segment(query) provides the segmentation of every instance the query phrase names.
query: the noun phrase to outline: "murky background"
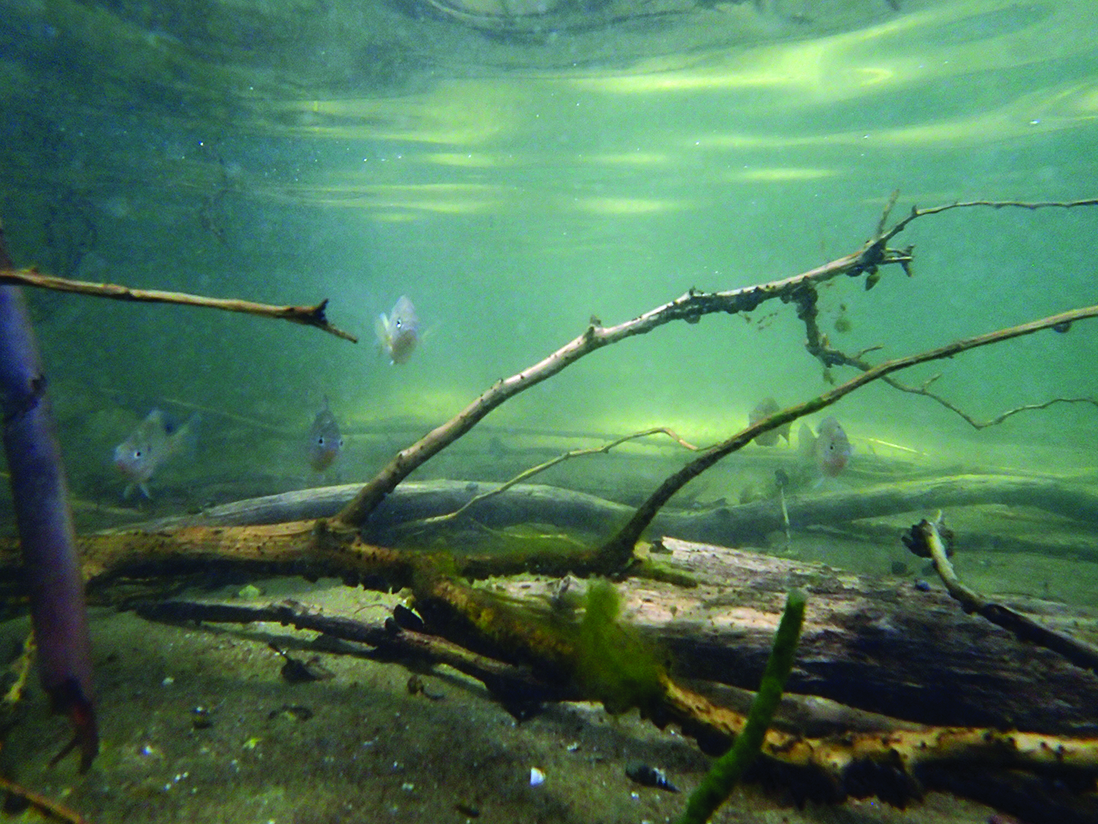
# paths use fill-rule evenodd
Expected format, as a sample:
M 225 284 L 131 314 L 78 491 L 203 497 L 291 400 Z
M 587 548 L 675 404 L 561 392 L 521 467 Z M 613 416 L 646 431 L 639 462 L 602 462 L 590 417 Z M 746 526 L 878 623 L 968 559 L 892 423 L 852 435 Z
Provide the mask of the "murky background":
M 111 450 L 154 405 L 183 418 L 203 410 L 196 453 L 165 466 L 152 485 L 155 499 L 215 481 L 248 491 L 325 482 L 307 467 L 300 442 L 326 394 L 348 438 L 337 479 L 367 478 L 396 449 L 456 412 L 495 380 L 531 365 L 582 331 L 593 314 L 610 326 L 674 298 L 689 288 L 724 289 L 792 275 L 854 250 L 873 230 L 892 190 L 901 190 L 897 210 L 967 199 L 1064 200 L 1094 195 L 1098 105 L 1098 10 L 1090 1 L 898 0 L 658 3 L 399 0 L 388 2 L 4 2 L 0 211 L 15 261 L 75 278 L 280 303 L 330 301 L 330 320 L 360 336 L 357 346 L 295 325 L 207 311 L 35 294 L 35 306 L 76 495 L 117 504 L 124 484 L 110 464 Z M 883 359 L 1095 301 L 1089 241 L 1098 226 L 1098 211 L 961 210 L 917 222 L 895 245 L 916 244 L 915 279 L 890 268 L 872 293 L 844 277 L 823 292 L 823 322 L 834 343 L 850 352 L 879 345 Z M 618 434 L 662 424 L 701 444 L 734 432 L 761 397 L 801 401 L 827 386 L 790 307 L 766 304 L 750 319 L 712 315 L 696 325 L 676 324 L 599 352 L 492 414 L 484 432 Z M 931 401 L 874 385 L 835 407 L 861 456 L 872 437 L 947 460 L 999 460 L 1034 471 L 1092 469 L 1096 412 L 1090 404 L 1061 405 L 979 432 Z M 1095 395 L 1094 331 L 1082 323 L 1068 335 L 1044 334 L 908 374 L 911 384 L 943 371 L 936 388 L 980 419 L 1053 397 Z M 403 293 L 415 300 L 424 340 L 408 364 L 393 367 L 376 351 L 373 324 Z
M 717 291 L 792 276 L 860 248 L 898 188 L 896 211 L 966 200 L 1062 201 L 1098 196 L 1098 5 L 1091 0 L 258 0 L 0 0 L 0 219 L 15 263 L 71 278 L 282 304 L 329 302 L 330 321 L 360 337 L 355 345 L 312 329 L 242 315 L 36 292 L 31 297 L 81 531 L 172 515 L 250 496 L 367 479 L 426 430 L 450 418 L 495 381 L 535 363 L 585 330 L 592 316 L 616 325 L 696 288 Z M 310 639 L 277 627 L 165 626 L 110 607 L 92 610 L 103 753 L 84 778 L 70 761 L 48 769 L 67 732 L 34 688 L 22 722 L 5 731 L 4 773 L 101 821 L 443 821 L 512 821 L 671 821 L 684 799 L 629 783 L 622 767 L 635 758 L 661 766 L 689 789 L 709 764 L 692 741 L 629 716 L 612 719 L 593 705 L 559 704 L 521 725 L 476 684 L 443 670 L 424 675 L 438 702 L 413 692 L 405 668 L 326 652 L 333 679 L 288 686 L 268 640 L 311 655 Z M 498 481 L 567 450 L 658 425 L 702 445 L 735 433 L 762 398 L 801 402 L 853 373 L 825 374 L 803 349 L 805 331 L 788 305 L 765 304 L 750 315 L 673 324 L 602 350 L 506 404 L 413 477 Z M 1095 401 L 1053 405 L 978 431 L 937 402 L 874 384 L 833 407 L 855 449 L 848 468 L 807 494 L 975 473 L 1036 478 L 1080 504 L 1079 515 L 1013 503 L 950 508 L 962 579 L 984 592 L 1098 606 L 1093 500 L 1098 413 Z M 1067 210 L 963 209 L 919 220 L 892 245 L 915 245 L 914 278 L 888 267 L 874 289 L 842 277 L 821 290 L 821 324 L 835 346 L 884 360 L 1097 301 L 1092 250 L 1098 207 Z M 979 420 L 1055 398 L 1098 398 L 1098 325 L 1082 322 L 899 375 L 915 386 L 941 373 L 933 388 Z M 939 584 L 896 540 L 913 513 L 768 534 L 763 550 L 861 572 L 911 594 Z M 985 823 L 991 810 L 939 793 L 901 813 L 875 799 L 794 810 L 745 787 L 718 821 Z M 535 479 L 634 505 L 691 455 L 665 438 L 565 464 Z M 682 491 L 672 504 L 693 516 L 776 494 L 775 473 L 799 463 L 794 445 L 749 446 Z M 380 624 L 398 597 L 283 577 L 201 593 L 248 603 L 289 598 Z M 154 407 L 194 424 L 193 436 L 148 479 L 146 498 L 112 466 L 113 451 Z M 376 347 L 374 324 L 404 294 L 416 303 L 422 341 L 406 364 L 392 366 Z M 327 398 L 346 443 L 330 468 L 310 468 L 306 433 Z M 29 631 L 25 614 L 0 623 L 5 648 L 14 651 Z M 529 541 L 569 525 L 533 525 L 509 537 Z M 0 495 L 0 535 L 13 532 L 9 502 Z M 546 771 L 545 787 L 530 786 L 531 768 Z

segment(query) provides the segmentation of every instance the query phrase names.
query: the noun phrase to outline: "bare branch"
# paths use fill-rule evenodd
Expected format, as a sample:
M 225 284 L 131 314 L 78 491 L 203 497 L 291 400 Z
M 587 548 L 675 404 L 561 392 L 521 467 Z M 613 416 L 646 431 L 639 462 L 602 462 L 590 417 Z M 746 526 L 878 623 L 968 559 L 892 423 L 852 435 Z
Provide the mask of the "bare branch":
M 492 490 L 474 496 L 457 509 L 447 514 L 430 517 L 409 523 L 407 527 L 414 528 L 430 526 L 455 519 L 479 502 L 500 494 L 514 486 L 563 462 L 573 458 L 596 454 L 605 454 L 615 447 L 629 441 L 655 434 L 665 434 L 690 451 L 699 451 L 699 447 L 688 442 L 669 428 L 657 427 L 621 437 L 600 446 L 571 450 L 525 470 Z
M 995 201 L 987 200 L 965 201 L 958 202 L 920 209 L 913 207 L 910 213 L 898 222 L 887 232 L 881 235 L 882 240 L 886 241 L 905 229 L 912 222 L 921 217 L 938 214 L 957 209 L 967 209 L 977 207 L 984 207 L 996 209 L 1011 208 L 1019 208 L 1033 211 L 1041 209 L 1056 208 L 1067 209 L 1098 205 L 1098 198 L 1090 198 L 1068 201 L 1038 201 L 1034 202 L 1016 201 Z
M 817 318 L 818 285 L 842 275 L 853 277 L 866 276 L 865 289 L 871 289 L 881 278 L 881 266 L 898 265 L 911 276 L 912 249 L 894 250 L 885 244 L 916 218 L 957 208 L 977 206 L 1040 208 L 1098 205 L 1098 198 L 1059 203 L 1034 203 L 979 201 L 915 210 L 889 230 L 880 233 L 894 202 L 894 194 L 878 227 L 877 235 L 865 243 L 859 250 L 811 270 L 788 278 L 728 291 L 702 292 L 692 288 L 681 297 L 616 326 L 605 327 L 593 317 L 586 331 L 538 363 L 496 383 L 451 419 L 396 455 L 329 524 L 333 530 L 352 529 L 363 524 L 383 499 L 412 471 L 473 428 L 483 417 L 518 393 L 549 378 L 594 351 L 636 335 L 644 334 L 674 320 L 695 323 L 704 315 L 721 312 L 732 315 L 752 311 L 764 302 L 776 299 L 796 305 L 798 317 L 806 324 L 808 351 L 827 367 L 844 364 L 856 365 L 848 355 L 831 348 L 826 336 L 818 329 Z
M 0 776 L 0 789 L 14 797 L 18 798 L 43 815 L 53 819 L 71 824 L 88 824 L 88 820 L 84 818 L 78 813 L 53 800 Z
M 1016 414 L 1029 411 L 1042 410 L 1059 403 L 1089 404 L 1098 408 L 1098 398 L 1090 397 L 1057 397 L 1038 403 L 1026 404 L 1007 410 L 992 418 L 981 420 L 974 417 L 944 397 L 928 390 L 929 385 L 940 376 L 936 376 L 919 387 L 913 387 L 891 379 L 885 379 L 886 383 L 902 392 L 928 397 L 956 414 L 977 430 L 999 425 L 1009 418 Z
M 903 541 L 910 551 L 921 557 L 929 557 L 951 596 L 960 603 L 966 613 L 977 613 L 993 623 L 1006 629 L 1022 639 L 1037 644 L 1060 654 L 1077 666 L 1098 673 L 1098 649 L 1084 642 L 1048 628 L 1010 608 L 986 598 L 963 584 L 957 576 L 948 557 L 952 552 L 953 533 L 945 525 L 941 512 L 933 523 L 924 519 L 903 535 Z
M 886 378 L 889 374 L 923 363 L 948 358 L 968 350 L 1001 342 L 1088 318 L 1098 317 L 1098 304 L 1062 313 L 1023 324 L 956 341 L 931 350 L 884 362 L 868 369 L 850 380 L 798 405 L 789 407 L 749 426 L 710 449 L 667 479 L 636 512 L 629 522 L 598 551 L 606 555 L 607 563 L 629 564 L 635 544 L 657 513 L 680 488 L 728 455 L 740 449 L 759 435 L 829 406 L 868 383 Z
M 704 315 L 720 312 L 731 314 L 751 311 L 765 301 L 779 299 L 785 302 L 797 302 L 804 293 L 815 294 L 814 284 L 866 270 L 863 256 L 871 252 L 875 261 L 882 261 L 873 244 L 868 244 L 861 250 L 801 274 L 781 280 L 722 292 L 703 292 L 693 289 L 674 300 L 618 325 L 605 328 L 594 319 L 583 333 L 541 361 L 508 378 L 499 380 L 457 415 L 396 455 L 382 471 L 369 482 L 332 522 L 332 529 L 351 528 L 362 524 L 385 496 L 416 468 L 470 430 L 493 410 L 515 395 L 553 376 L 588 354 L 636 335 L 644 334 L 673 321 L 697 322 Z
M 343 339 L 357 343 L 357 337 L 329 323 L 326 317 L 327 298 L 314 306 L 278 306 L 234 299 L 220 299 L 169 291 L 133 289 L 122 285 L 93 283 L 43 274 L 32 268 L 20 270 L 0 270 L 0 283 L 75 293 L 123 301 L 167 303 L 217 309 L 285 320 L 302 325 L 314 327 Z

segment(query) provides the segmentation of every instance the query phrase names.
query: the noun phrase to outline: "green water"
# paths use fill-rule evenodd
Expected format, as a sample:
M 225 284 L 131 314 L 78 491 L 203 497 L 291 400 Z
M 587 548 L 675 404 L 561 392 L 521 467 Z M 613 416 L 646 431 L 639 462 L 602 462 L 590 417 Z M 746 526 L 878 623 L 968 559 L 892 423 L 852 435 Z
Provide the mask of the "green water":
M 288 323 L 212 311 L 38 293 L 31 295 L 80 531 L 200 510 L 208 505 L 309 486 L 365 481 L 424 432 L 450 418 L 496 381 L 538 362 L 599 320 L 616 325 L 695 289 L 719 291 L 792 276 L 861 248 L 897 188 L 895 213 L 962 200 L 1062 201 L 1098 197 L 1098 4 L 1091 0 L 282 0 L 0 0 L 0 219 L 15 263 L 74 278 L 292 305 L 329 300 L 329 320 L 361 338 L 356 344 Z M 101 821 L 447 821 L 607 821 L 672 821 L 683 798 L 629 784 L 623 766 L 641 757 L 691 789 L 708 766 L 693 740 L 630 718 L 611 720 L 589 705 L 560 705 L 519 726 L 480 686 L 437 667 L 426 678 L 440 702 L 414 692 L 401 665 L 321 652 L 337 678 L 294 687 L 280 680 L 272 638 L 302 659 L 314 653 L 310 637 L 275 627 L 167 626 L 99 608 L 92 621 L 103 752 L 86 779 L 68 762 L 46 769 L 67 734 L 34 687 L 22 722 L 4 729 L 2 772 Z M 413 477 L 500 481 L 563 451 L 660 425 L 695 444 L 711 444 L 739 430 L 762 398 L 798 403 L 855 374 L 812 361 L 792 306 L 769 302 L 745 318 L 720 315 L 670 325 L 599 351 L 506 404 Z M 917 220 L 893 245 L 915 244 L 914 278 L 891 266 L 873 290 L 844 276 L 821 290 L 821 325 L 836 347 L 880 361 L 1098 301 L 1092 251 L 1098 206 L 1068 210 L 962 209 Z M 848 470 L 821 488 L 809 478 L 789 497 L 852 493 L 882 484 L 986 471 L 1036 477 L 1085 501 L 1096 483 L 1098 404 L 1060 404 L 978 431 L 941 404 L 875 383 L 833 407 L 855 447 Z M 948 510 L 963 581 L 1010 604 L 1022 595 L 1070 604 L 1059 624 L 1093 640 L 1098 529 L 1092 505 L 1073 513 L 997 500 Z M 979 420 L 1055 398 L 1098 398 L 1098 323 L 1087 320 L 899 375 L 915 386 L 941 373 L 933 389 Z M 939 582 L 898 544 L 899 531 L 932 510 L 753 534 L 766 551 L 873 575 L 867 589 L 899 612 Z M 664 440 L 567 463 L 533 479 L 634 506 L 691 455 Z M 776 495 L 775 474 L 798 466 L 795 444 L 744 448 L 673 498 L 677 523 Z M 991 810 L 938 792 L 902 813 L 873 800 L 795 810 L 743 794 L 717 821 L 985 823 Z M 173 458 L 149 482 L 152 499 L 126 498 L 111 452 L 153 407 L 200 418 L 193 448 Z M 617 524 L 477 521 L 477 511 L 450 535 L 413 534 L 407 544 L 514 552 L 593 545 Z M 402 597 L 288 578 L 200 592 L 201 598 L 302 602 L 321 612 L 382 624 Z M 394 367 L 376 351 L 374 321 L 404 294 L 415 302 L 424 338 L 408 363 Z M 866 627 L 866 685 L 838 684 L 828 697 L 872 694 L 902 641 L 888 616 Z M 703 649 L 715 615 L 731 627 L 723 581 L 706 579 L 706 601 L 676 614 L 693 590 L 665 591 L 667 624 L 691 620 Z M 305 433 L 326 396 L 347 441 L 329 473 L 308 468 Z M 1067 708 L 1085 674 L 1032 702 L 1082 729 L 1093 719 Z M 974 650 L 964 702 L 994 705 Z M 525 602 L 545 604 L 554 581 L 512 581 Z M 27 634 L 26 616 L 0 622 L 3 649 L 14 650 Z M 826 571 L 810 597 L 825 605 L 840 576 Z M 13 532 L 9 503 L 1 496 L 0 536 Z M 1048 657 L 1016 658 L 1044 678 Z M 531 768 L 547 771 L 546 787 L 530 787 Z M 13 576 L 0 590 L 20 607 Z M 754 687 L 737 667 L 729 679 Z
M 894 188 L 900 190 L 897 212 L 961 199 L 1059 200 L 1093 196 L 1098 128 L 1098 10 L 1087 0 L 1023 3 L 987 0 L 718 3 L 557 5 L 544 18 L 487 2 L 449 5 L 329 3 L 4 3 L 2 216 L 16 263 L 84 279 L 281 303 L 330 301 L 330 320 L 361 337 L 356 345 L 288 324 L 196 310 L 35 295 L 76 491 L 112 496 L 121 485 L 108 463 L 111 449 L 151 406 L 206 407 L 198 476 L 232 479 L 270 467 L 314 482 L 291 443 L 328 396 L 349 437 L 341 480 L 365 477 L 410 437 L 402 432 L 370 452 L 355 435 L 386 430 L 399 418 L 418 431 L 449 418 L 492 382 L 536 362 L 583 330 L 592 314 L 610 326 L 676 297 L 689 288 L 724 289 L 792 275 L 859 248 Z M 878 344 L 892 357 L 1095 301 L 1089 243 L 1098 225 L 1098 210 L 994 211 L 958 211 L 918 221 L 896 244 L 916 243 L 915 279 L 891 269 L 872 293 L 845 278 L 823 292 L 822 321 L 833 342 L 851 353 Z M 798 402 L 827 387 L 790 307 L 766 304 L 749 323 L 722 315 L 669 326 L 595 354 L 491 415 L 489 426 L 618 434 L 662 424 L 701 444 L 734 432 L 761 397 Z M 1034 470 L 1093 468 L 1095 408 L 1061 405 L 979 433 L 935 403 L 873 386 L 835 407 L 861 455 L 870 437 L 948 459 L 1013 445 L 1008 462 Z M 1025 403 L 1098 393 L 1093 330 L 1081 323 L 1068 335 L 1047 334 L 968 355 L 909 375 L 912 384 L 943 371 L 936 388 L 979 418 Z M 372 325 L 404 293 L 414 300 L 426 335 L 410 363 L 395 368 L 377 355 Z M 231 411 L 268 427 L 236 423 L 217 413 Z M 832 328 L 840 314 L 852 323 L 845 334 Z M 163 473 L 188 476 L 184 462 Z

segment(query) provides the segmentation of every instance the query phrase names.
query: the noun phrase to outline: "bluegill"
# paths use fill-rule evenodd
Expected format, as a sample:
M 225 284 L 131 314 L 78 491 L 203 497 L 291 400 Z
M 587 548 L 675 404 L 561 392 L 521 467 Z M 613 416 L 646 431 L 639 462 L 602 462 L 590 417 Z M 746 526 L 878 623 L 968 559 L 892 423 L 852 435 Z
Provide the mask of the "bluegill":
M 308 433 L 307 446 L 307 457 L 312 468 L 318 472 L 327 469 L 340 454 L 344 442 L 336 419 L 329 407 L 328 399 L 325 395 L 323 406 L 316 414 Z
M 758 404 L 749 414 L 749 425 L 753 425 L 779 411 L 780 407 L 774 398 L 768 396 Z M 779 437 L 784 437 L 788 444 L 791 438 L 791 421 L 775 429 L 759 435 L 754 439 L 755 443 L 761 446 L 772 446 L 778 444 Z
M 147 498 L 151 498 L 147 484 L 157 469 L 189 443 L 193 442 L 199 418 L 196 414 L 180 427 L 173 417 L 159 409 L 153 409 L 122 443 L 115 447 L 113 461 L 116 468 L 130 481 L 123 493 L 123 497 L 128 498 L 136 488 Z
M 413 304 L 407 296 L 401 296 L 394 306 L 390 314 L 381 313 L 376 324 L 376 333 L 380 345 L 392 364 L 402 364 L 408 361 L 417 346 L 419 338 L 418 332 L 419 322 Z
M 853 448 L 843 428 L 835 418 L 829 416 L 820 423 L 814 436 L 809 426 L 802 424 L 798 434 L 798 450 L 803 460 L 813 462 L 823 476 L 834 477 L 840 474 L 848 463 L 853 452 Z

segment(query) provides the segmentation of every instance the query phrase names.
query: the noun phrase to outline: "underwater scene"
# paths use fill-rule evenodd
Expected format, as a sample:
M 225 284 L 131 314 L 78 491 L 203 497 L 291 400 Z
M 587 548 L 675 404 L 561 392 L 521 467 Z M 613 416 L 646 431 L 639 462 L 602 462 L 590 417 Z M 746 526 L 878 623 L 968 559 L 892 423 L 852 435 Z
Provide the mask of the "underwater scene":
M 1075 0 L 0 0 L 0 392 L 5 450 L 0 524 L 0 822 L 428 822 L 874 824 L 1098 822 L 1098 300 L 1092 250 L 1098 231 L 1098 3 Z

